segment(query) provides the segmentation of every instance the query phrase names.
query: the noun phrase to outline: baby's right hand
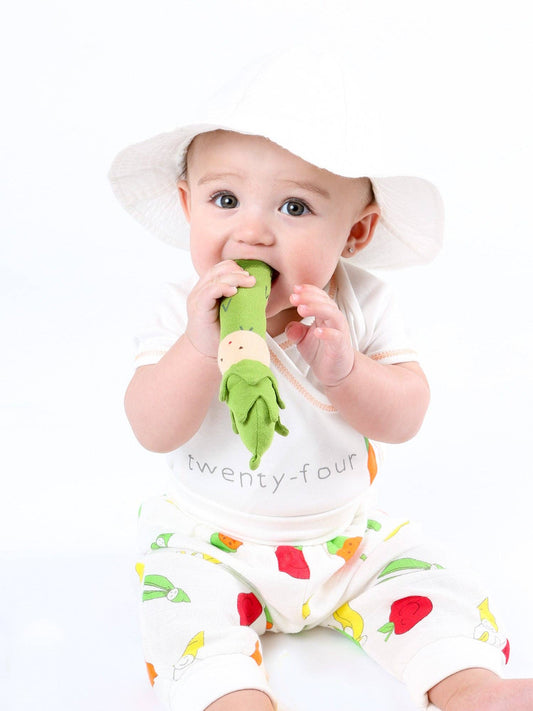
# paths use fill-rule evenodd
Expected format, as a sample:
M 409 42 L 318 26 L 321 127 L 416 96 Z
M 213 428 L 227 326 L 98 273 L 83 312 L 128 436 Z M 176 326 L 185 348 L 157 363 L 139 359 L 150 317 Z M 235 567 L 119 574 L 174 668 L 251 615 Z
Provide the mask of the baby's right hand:
M 219 300 L 224 297 L 230 297 L 237 293 L 237 287 L 252 287 L 255 283 L 255 277 L 250 275 L 232 260 L 226 260 L 215 265 L 202 275 L 190 293 L 187 302 L 188 323 L 185 333 L 192 344 L 200 353 L 216 359 L 220 337 L 219 316 Z

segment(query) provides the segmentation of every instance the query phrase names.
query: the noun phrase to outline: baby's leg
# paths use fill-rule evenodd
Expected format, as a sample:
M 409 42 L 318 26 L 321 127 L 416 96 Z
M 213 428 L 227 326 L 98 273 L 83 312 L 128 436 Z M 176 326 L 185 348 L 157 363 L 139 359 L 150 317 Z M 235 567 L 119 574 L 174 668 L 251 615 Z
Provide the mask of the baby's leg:
M 345 595 L 349 599 L 324 623 L 347 633 L 372 657 L 386 669 L 406 684 L 421 708 L 428 705 L 428 699 L 445 711 L 460 711 L 464 708 L 492 711 L 489 705 L 463 703 L 466 680 L 471 684 L 471 671 L 478 668 L 483 675 L 477 679 L 476 686 L 480 692 L 498 682 L 498 695 L 505 689 L 500 684 L 499 675 L 509 655 L 509 644 L 498 620 L 497 612 L 483 590 L 470 578 L 469 573 L 446 561 L 441 550 L 431 542 L 425 542 L 417 527 L 404 521 L 398 526 L 381 512 L 375 512 L 367 537 L 358 551 L 359 559 L 346 563 L 352 576 Z
M 448 677 L 431 689 L 428 695 L 431 702 L 439 708 L 445 711 L 469 711 L 473 709 L 481 709 L 485 711 L 531 711 L 533 707 L 533 679 L 502 679 L 488 670 L 474 668 L 461 671 Z
M 230 708 L 251 711 L 272 711 L 273 705 L 269 699 L 270 690 L 265 675 L 259 636 L 266 631 L 267 619 L 263 604 L 242 578 L 236 576 L 213 556 L 199 552 L 162 547 L 145 557 L 141 614 L 144 648 L 151 681 L 157 694 L 170 711 L 200 711 Z
M 273 711 L 274 708 L 269 696 L 260 691 L 253 689 L 246 689 L 228 694 L 220 698 L 212 704 L 207 707 L 206 711 Z

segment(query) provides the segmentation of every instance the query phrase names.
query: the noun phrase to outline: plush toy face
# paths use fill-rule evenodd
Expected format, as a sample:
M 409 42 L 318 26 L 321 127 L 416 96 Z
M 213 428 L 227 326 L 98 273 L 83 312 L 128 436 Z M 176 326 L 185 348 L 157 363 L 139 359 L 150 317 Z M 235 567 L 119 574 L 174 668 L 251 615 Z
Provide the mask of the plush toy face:
M 223 374 L 234 364 L 245 359 L 259 361 L 269 368 L 270 362 L 270 354 L 265 340 L 258 334 L 252 331 L 243 330 L 241 331 L 235 331 L 227 335 L 219 344 L 218 357 L 219 368 Z

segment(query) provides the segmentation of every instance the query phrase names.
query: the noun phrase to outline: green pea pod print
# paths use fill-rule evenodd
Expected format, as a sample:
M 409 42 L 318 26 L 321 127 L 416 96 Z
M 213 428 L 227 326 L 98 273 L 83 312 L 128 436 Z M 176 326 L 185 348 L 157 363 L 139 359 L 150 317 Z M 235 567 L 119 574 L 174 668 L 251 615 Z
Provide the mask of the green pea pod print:
M 170 580 L 164 576 L 153 574 L 144 577 L 144 585 L 154 588 L 153 590 L 145 590 L 143 593 L 143 601 L 153 600 L 159 598 L 166 598 L 173 603 L 186 602 L 190 602 L 190 599 L 186 592 L 180 588 L 176 588 Z
M 429 563 L 411 558 L 403 558 L 394 560 L 388 564 L 382 572 L 378 575 L 378 579 L 391 574 L 409 570 L 414 571 L 418 570 L 443 569 L 443 566 L 433 563 Z

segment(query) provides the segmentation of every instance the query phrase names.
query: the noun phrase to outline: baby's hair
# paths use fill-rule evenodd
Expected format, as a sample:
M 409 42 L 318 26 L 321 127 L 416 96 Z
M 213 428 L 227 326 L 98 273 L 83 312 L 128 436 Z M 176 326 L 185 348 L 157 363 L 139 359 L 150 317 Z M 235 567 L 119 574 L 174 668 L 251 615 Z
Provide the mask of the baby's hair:
M 178 181 L 180 180 L 187 181 L 188 177 L 188 166 L 189 156 L 192 149 L 195 138 L 195 136 L 189 144 L 184 155 L 183 160 L 182 168 L 177 177 Z M 361 178 L 356 178 L 352 180 L 359 180 L 363 178 L 366 184 L 367 190 L 368 191 L 367 195 L 366 206 L 377 203 L 371 180 L 367 177 L 361 175 Z
M 366 175 L 363 179 L 367 188 L 367 196 L 366 205 L 377 204 L 374 191 L 372 181 Z
M 188 166 L 189 158 L 196 136 L 190 141 L 185 152 L 183 159 L 183 164 L 181 172 L 178 175 L 178 180 L 182 180 L 187 181 L 188 177 Z
M 187 150 L 184 156 L 182 168 L 177 177 L 179 181 L 180 180 L 187 181 L 188 175 L 187 163 L 188 159 L 188 152 L 189 148 L 187 148 Z

